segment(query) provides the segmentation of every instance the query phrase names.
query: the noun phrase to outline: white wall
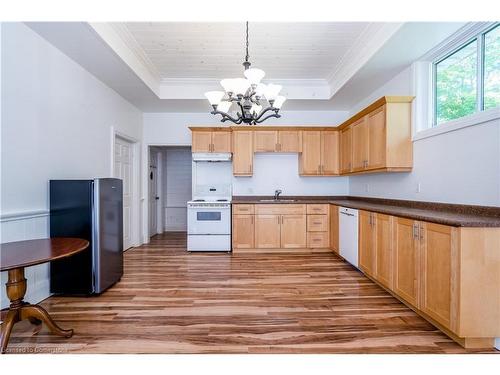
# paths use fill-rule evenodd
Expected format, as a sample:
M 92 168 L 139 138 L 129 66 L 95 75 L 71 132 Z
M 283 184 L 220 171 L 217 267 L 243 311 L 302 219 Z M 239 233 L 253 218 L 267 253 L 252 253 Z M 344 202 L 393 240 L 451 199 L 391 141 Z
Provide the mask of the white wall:
M 142 138 L 142 115 L 137 109 L 22 23 L 2 23 L 2 60 L 1 189 L 1 242 L 7 242 L 48 236 L 48 180 L 56 178 L 81 178 L 106 177 L 111 175 L 112 127 L 121 133 L 137 139 Z M 43 265 L 38 274 L 31 278 L 28 270 L 28 295 L 36 295 L 38 300 L 48 295 L 47 265 Z M 34 282 L 37 278 L 45 282 L 42 291 L 38 290 Z M 2 307 L 7 303 L 2 293 Z M 2 286 L 6 276 L 2 272 Z
M 500 206 L 500 121 L 497 120 L 414 141 L 414 167 L 411 173 L 375 174 L 350 177 L 350 195 L 452 203 Z M 383 95 L 413 95 L 414 89 L 412 68 L 409 67 L 370 95 L 351 110 L 352 114 Z M 420 192 L 416 191 L 420 183 Z

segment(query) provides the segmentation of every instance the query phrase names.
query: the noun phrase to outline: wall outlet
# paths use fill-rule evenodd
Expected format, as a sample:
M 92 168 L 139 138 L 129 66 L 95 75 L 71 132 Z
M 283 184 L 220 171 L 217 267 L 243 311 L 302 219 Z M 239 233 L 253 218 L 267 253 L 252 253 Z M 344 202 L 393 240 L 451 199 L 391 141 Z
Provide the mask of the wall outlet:
M 416 193 L 420 193 L 421 191 L 421 183 L 417 183 L 416 188 Z
M 369 192 L 369 184 L 367 183 L 365 183 L 365 192 Z

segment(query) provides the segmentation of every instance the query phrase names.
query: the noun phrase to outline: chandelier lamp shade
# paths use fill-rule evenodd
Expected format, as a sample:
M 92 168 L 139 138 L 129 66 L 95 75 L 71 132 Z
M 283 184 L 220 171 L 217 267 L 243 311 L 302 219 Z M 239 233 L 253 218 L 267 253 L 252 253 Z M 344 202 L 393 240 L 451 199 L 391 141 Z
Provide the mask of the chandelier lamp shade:
M 280 118 L 279 110 L 287 99 L 279 94 L 283 86 L 275 84 L 264 84 L 260 82 L 265 76 L 265 72 L 257 68 L 250 68 L 249 55 L 248 51 L 249 47 L 249 43 L 248 22 L 246 22 L 246 56 L 243 65 L 245 69 L 243 73 L 245 78 L 233 78 L 223 79 L 220 83 L 224 91 L 211 91 L 204 93 L 213 109 L 210 114 L 222 116 L 221 122 L 230 121 L 236 124 L 243 124 L 254 125 L 261 123 L 270 118 Z

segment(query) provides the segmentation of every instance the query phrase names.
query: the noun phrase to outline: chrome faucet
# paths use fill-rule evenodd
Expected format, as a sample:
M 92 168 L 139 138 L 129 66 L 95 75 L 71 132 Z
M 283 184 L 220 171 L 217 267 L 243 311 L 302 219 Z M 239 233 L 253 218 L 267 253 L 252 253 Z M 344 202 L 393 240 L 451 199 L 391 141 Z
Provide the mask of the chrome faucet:
M 275 189 L 274 199 L 277 200 L 279 199 L 279 196 L 282 192 L 282 190 L 278 190 L 280 189 L 276 190 Z

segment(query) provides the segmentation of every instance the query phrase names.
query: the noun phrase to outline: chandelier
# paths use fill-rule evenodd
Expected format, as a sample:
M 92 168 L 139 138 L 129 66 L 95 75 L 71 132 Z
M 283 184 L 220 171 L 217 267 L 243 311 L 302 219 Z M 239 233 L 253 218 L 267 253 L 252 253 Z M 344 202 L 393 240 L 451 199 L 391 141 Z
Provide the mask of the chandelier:
M 282 86 L 274 84 L 264 84 L 260 82 L 266 74 L 263 70 L 255 68 L 250 68 L 251 64 L 249 61 L 249 39 L 248 22 L 246 22 L 246 55 L 245 60 L 242 65 L 245 67 L 244 74 L 245 78 L 233 78 L 220 80 L 221 85 L 225 91 L 211 91 L 204 93 L 214 110 L 209 113 L 214 115 L 218 114 L 222 116 L 221 122 L 230 121 L 236 124 L 244 123 L 250 125 L 254 125 L 261 123 L 270 118 L 281 118 L 279 112 L 286 99 L 284 96 L 278 95 L 281 90 Z M 232 108 L 236 113 L 233 116 L 229 114 Z

